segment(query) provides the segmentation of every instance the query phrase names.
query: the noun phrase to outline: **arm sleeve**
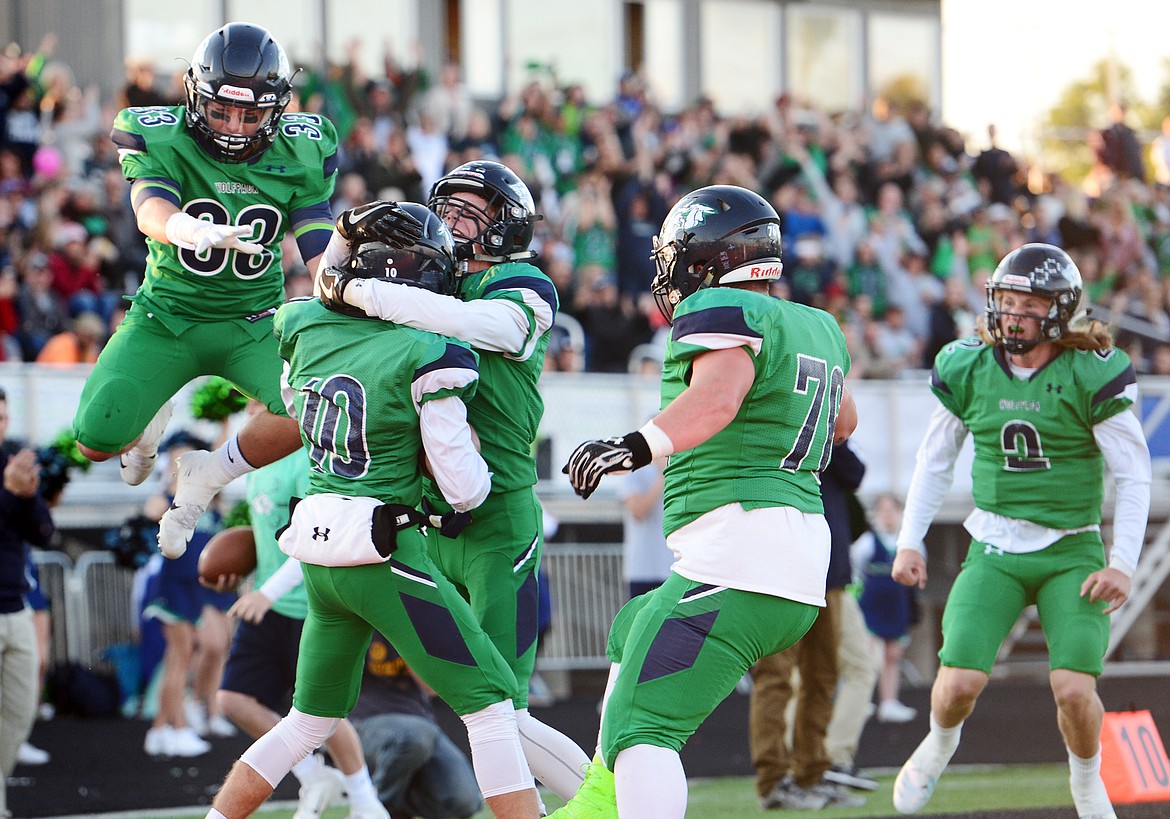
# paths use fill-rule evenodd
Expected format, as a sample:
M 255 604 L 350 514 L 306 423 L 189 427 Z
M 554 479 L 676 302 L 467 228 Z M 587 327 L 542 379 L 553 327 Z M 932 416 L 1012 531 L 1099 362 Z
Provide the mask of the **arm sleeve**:
M 258 590 L 261 593 L 271 601 L 275 602 L 288 592 L 303 582 L 303 573 L 300 561 L 289 556 L 278 570 L 266 580 Z
M 507 299 L 480 299 L 464 302 L 456 298 L 386 281 L 360 279 L 351 283 L 345 290 L 346 301 L 364 311 L 367 315 L 422 330 L 426 330 L 459 339 L 480 350 L 516 354 L 522 351 L 528 338 L 530 328 L 528 316 L 520 305 Z
M 342 267 L 348 259 L 351 249 L 350 242 L 342 237 L 338 231 L 334 230 L 323 252 L 319 267 Z
M 466 407 L 460 398 L 453 396 L 426 401 L 420 408 L 420 426 L 424 449 L 435 480 L 444 497 L 456 511 L 464 512 L 478 507 L 489 494 L 491 476 L 486 463 L 475 448 L 466 419 Z
M 1116 490 L 1112 547 L 1110 551 L 1109 565 L 1131 577 L 1136 569 L 1144 541 L 1149 510 L 1152 476 L 1151 459 L 1147 442 L 1140 421 L 1133 412 L 1124 411 L 1093 426 L 1094 437 L 1115 480 Z
M 916 464 L 908 490 L 902 525 L 897 540 L 897 549 L 914 549 L 925 556 L 923 541 L 930 525 L 945 499 L 953 481 L 954 466 L 968 430 L 961 420 L 940 404 L 931 416 L 926 433 L 917 453 Z

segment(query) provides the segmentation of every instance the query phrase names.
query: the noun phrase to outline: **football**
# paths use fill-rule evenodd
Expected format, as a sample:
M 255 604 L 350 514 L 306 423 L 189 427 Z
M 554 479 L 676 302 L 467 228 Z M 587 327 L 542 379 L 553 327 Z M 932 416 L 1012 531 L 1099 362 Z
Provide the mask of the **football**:
M 237 526 L 221 530 L 210 539 L 200 554 L 198 561 L 198 570 L 200 578 L 205 584 L 214 587 L 221 576 L 235 575 L 238 583 L 256 568 L 257 562 L 253 531 L 250 526 Z

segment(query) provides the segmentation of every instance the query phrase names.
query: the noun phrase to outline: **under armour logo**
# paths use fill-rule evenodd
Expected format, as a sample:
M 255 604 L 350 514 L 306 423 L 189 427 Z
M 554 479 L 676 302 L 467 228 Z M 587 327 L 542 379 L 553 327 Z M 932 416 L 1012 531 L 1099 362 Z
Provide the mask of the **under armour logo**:
M 985 546 L 984 555 L 995 554 L 1003 556 L 1004 552 L 1002 548 L 987 544 Z
M 282 174 L 286 172 L 286 166 L 283 165 L 277 166 L 270 164 L 266 166 L 266 171 L 271 172 L 275 170 Z
M 1054 392 L 1058 394 L 1062 394 L 1063 385 L 1055 385 L 1051 384 L 1047 384 L 1047 392 L 1051 393 Z
M 323 541 L 328 541 L 329 537 L 330 529 L 328 528 L 321 529 L 317 527 L 314 527 L 312 537 L 315 541 L 319 539 Z

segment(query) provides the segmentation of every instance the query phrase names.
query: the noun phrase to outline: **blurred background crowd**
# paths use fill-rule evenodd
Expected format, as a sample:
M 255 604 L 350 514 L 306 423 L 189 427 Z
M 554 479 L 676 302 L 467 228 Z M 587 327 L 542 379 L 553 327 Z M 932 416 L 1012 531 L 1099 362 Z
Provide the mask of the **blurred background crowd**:
M 546 366 L 561 371 L 639 372 L 656 368 L 665 330 L 649 295 L 651 241 L 669 207 L 687 190 L 723 182 L 755 189 L 771 199 L 783 219 L 785 296 L 835 313 L 847 333 L 858 378 L 890 378 L 927 366 L 945 342 L 970 335 L 985 306 L 984 282 L 1004 253 L 1026 241 L 1052 242 L 1068 249 L 1080 267 L 1095 317 L 1108 320 L 1142 373 L 1170 373 L 1170 136 L 1143 145 L 1120 106 L 1090 139 L 1097 165 L 1081 185 L 1041 173 L 996 145 L 994 126 L 978 142 L 940 123 L 926 104 L 876 99 L 867 109 L 829 115 L 810 101 L 781 96 L 750 117 L 723 115 L 707 98 L 669 116 L 656 106 L 653 86 L 635 72 L 623 75 L 608 103 L 589 105 L 580 86 L 563 82 L 550 72 L 536 72 L 519 93 L 488 105 L 473 99 L 454 64 L 433 75 L 386 60 L 383 72 L 373 77 L 361 68 L 356 40 L 342 62 L 298 75 L 296 107 L 329 115 L 342 137 L 334 212 L 374 198 L 424 201 L 431 185 L 447 168 L 477 157 L 500 159 L 518 172 L 534 191 L 538 206 L 537 261 L 558 287 L 562 309 Z M 150 63 L 131 60 L 119 94 L 105 100 L 96 87 L 82 88 L 51 35 L 35 46 L 9 45 L 0 54 L 0 356 L 5 360 L 63 364 L 93 362 L 143 275 L 145 250 L 108 132 L 121 107 L 181 104 L 181 73 L 159 77 Z M 309 281 L 290 240 L 285 259 L 290 295 L 305 293 Z

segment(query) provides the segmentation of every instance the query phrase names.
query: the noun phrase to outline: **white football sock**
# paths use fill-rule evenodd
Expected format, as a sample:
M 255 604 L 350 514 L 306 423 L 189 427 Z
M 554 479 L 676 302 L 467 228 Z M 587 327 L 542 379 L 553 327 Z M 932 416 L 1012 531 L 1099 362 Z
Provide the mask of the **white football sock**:
M 346 793 L 351 806 L 362 806 L 381 805 L 367 767 L 364 763 L 359 770 L 352 774 L 344 775 Z
M 293 766 L 290 772 L 303 784 L 319 775 L 325 766 L 323 758 L 318 753 L 311 753 Z
M 1112 805 L 1100 774 L 1101 760 L 1100 749 L 1091 759 L 1080 758 L 1069 749 L 1068 754 L 1070 773 L 1070 790 L 1079 815 L 1112 815 L 1113 811 Z
M 911 760 L 915 765 L 933 776 L 941 775 L 959 745 L 963 722 L 952 728 L 942 728 L 931 712 L 930 719 L 930 731 L 912 755 Z
M 225 485 L 235 479 L 253 471 L 257 468 L 248 462 L 241 453 L 238 442 L 238 435 L 234 435 L 222 446 L 216 452 L 218 459 L 218 464 L 227 480 L 222 481 Z

